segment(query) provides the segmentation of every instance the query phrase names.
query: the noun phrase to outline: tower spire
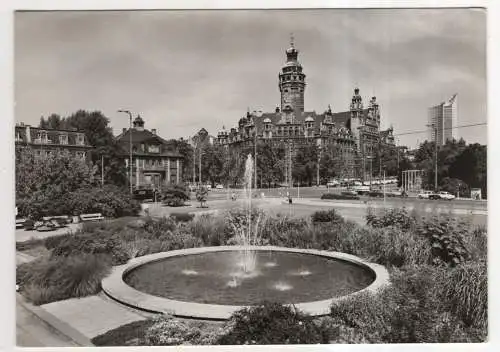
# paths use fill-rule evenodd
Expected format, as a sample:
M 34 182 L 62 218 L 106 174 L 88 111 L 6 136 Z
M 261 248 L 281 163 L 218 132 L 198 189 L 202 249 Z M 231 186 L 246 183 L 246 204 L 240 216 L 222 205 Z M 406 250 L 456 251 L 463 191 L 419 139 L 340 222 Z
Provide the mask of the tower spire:
M 294 36 L 292 31 L 290 34 L 290 44 L 291 48 L 294 48 Z

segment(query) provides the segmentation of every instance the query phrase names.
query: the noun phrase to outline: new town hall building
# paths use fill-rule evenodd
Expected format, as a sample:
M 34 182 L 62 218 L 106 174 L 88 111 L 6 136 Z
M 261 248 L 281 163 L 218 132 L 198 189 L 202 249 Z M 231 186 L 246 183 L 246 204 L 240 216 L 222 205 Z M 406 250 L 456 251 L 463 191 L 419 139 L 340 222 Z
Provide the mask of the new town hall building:
M 286 52 L 286 61 L 279 74 L 279 88 L 281 96 L 280 107 L 276 108 L 274 112 L 260 113 L 247 112 L 246 116 L 240 119 L 236 128 L 232 128 L 228 131 L 224 129 L 218 133 L 216 143 L 232 148 L 251 147 L 258 140 L 271 145 L 282 145 L 287 147 L 287 157 L 290 161 L 284 171 L 287 180 L 291 180 L 291 161 L 296 150 L 302 146 L 313 144 L 317 145 L 321 151 L 325 150 L 330 146 L 334 146 L 343 164 L 339 172 L 345 177 L 359 177 L 364 179 L 369 171 L 367 160 L 374 157 L 382 144 L 394 145 L 393 128 L 384 131 L 380 131 L 380 109 L 375 97 L 371 98 L 365 107 L 358 88 L 354 89 L 349 111 L 339 112 L 332 112 L 330 105 L 325 112 L 319 114 L 314 111 L 305 111 L 304 96 L 306 85 L 306 75 L 298 59 L 298 52 L 292 41 L 291 46 Z

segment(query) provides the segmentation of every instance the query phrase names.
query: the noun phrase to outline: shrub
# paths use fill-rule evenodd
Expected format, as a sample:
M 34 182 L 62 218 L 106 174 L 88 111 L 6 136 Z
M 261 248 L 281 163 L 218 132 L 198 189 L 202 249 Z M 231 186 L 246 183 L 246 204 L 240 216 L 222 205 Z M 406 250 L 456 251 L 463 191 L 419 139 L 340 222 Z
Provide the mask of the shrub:
M 208 190 L 206 187 L 202 186 L 203 187 L 199 187 L 196 192 L 196 198 L 199 203 L 200 201 L 200 207 L 202 208 L 206 206 L 204 204 L 206 203 L 208 194 Z
M 193 219 L 195 215 L 191 213 L 171 213 L 170 216 L 172 218 L 177 222 L 190 222 L 188 221 L 194 220 Z
M 344 221 L 343 217 L 339 214 L 337 213 L 335 209 L 330 209 L 332 210 L 324 211 L 317 211 L 312 214 L 311 218 L 314 224 L 315 223 L 320 222 L 324 222 L 338 224 L 343 223 Z
M 428 220 L 423 221 L 418 228 L 418 233 L 422 236 L 430 241 L 432 248 L 432 253 L 435 258 L 451 265 L 454 266 L 465 261 L 471 257 L 466 247 L 464 238 L 468 235 L 469 231 L 465 225 L 456 221 L 456 220 L 446 216 L 440 217 L 436 216 Z
M 99 292 L 101 288 L 101 281 L 110 271 L 111 265 L 108 259 L 103 256 L 91 255 L 77 255 L 65 258 L 55 257 L 48 258 L 44 257 L 22 265 L 18 267 L 16 273 L 17 277 L 16 280 L 20 287 L 21 292 L 25 295 L 27 299 L 37 305 L 43 304 L 65 299 L 77 297 L 81 297 L 95 294 Z
M 185 185 L 177 184 L 171 184 L 165 188 L 162 192 L 162 202 L 167 205 L 174 207 L 183 206 L 186 201 L 190 199 L 189 195 L 189 191 Z
M 218 339 L 217 343 L 225 345 L 272 344 L 305 344 L 328 343 L 329 341 L 321 331 L 320 326 L 316 325 L 310 317 L 290 307 L 275 303 L 264 302 L 262 305 L 243 309 L 233 314 L 231 318 L 232 329 Z
M 326 193 L 321 196 L 321 199 L 343 200 L 358 200 L 360 199 L 359 196 L 352 194 L 346 194 L 348 193 L 342 194 L 330 193 Z
M 216 325 L 204 322 L 188 321 L 184 320 L 184 321 L 167 316 L 161 316 L 153 319 L 153 323 L 147 330 L 145 334 L 145 343 L 150 346 L 194 345 L 208 345 L 212 344 L 225 332 L 224 329 Z
M 449 302 L 451 311 L 461 318 L 466 325 L 486 332 L 487 324 L 488 291 L 487 286 L 487 271 L 486 262 L 480 262 L 476 263 L 470 263 L 460 264 L 446 273 L 446 277 L 441 281 L 444 286 L 442 299 Z
M 129 192 L 112 185 L 106 185 L 102 187 L 86 188 L 80 189 L 68 195 L 68 206 L 72 213 L 76 215 L 88 213 L 100 213 L 106 217 L 114 218 L 126 216 L 133 216 L 138 214 L 140 210 L 140 206 L 138 202 L 132 198 Z
M 367 225 L 377 228 L 387 227 L 394 226 L 406 231 L 414 228 L 416 223 L 416 219 L 411 215 L 408 212 L 405 208 L 398 209 L 397 207 L 392 209 L 385 209 L 382 216 L 375 215 L 372 209 L 369 209 L 367 215 L 366 214 Z
M 365 340 L 371 343 L 433 343 L 456 342 L 480 342 L 479 338 L 464 326 L 458 317 L 448 311 L 447 304 L 442 298 L 443 287 L 439 279 L 446 269 L 429 266 L 421 266 L 393 271 L 392 280 L 392 286 L 387 287 L 377 294 L 366 294 L 362 293 L 333 304 L 331 308 L 331 316 L 345 330 L 354 329 L 354 335 L 358 339 Z
M 200 216 L 188 224 L 188 228 L 190 233 L 195 237 L 201 239 L 202 243 L 206 246 L 219 246 L 227 244 L 230 237 L 230 231 L 226 222 L 222 218 L 218 217 L 217 218 L 206 216 Z

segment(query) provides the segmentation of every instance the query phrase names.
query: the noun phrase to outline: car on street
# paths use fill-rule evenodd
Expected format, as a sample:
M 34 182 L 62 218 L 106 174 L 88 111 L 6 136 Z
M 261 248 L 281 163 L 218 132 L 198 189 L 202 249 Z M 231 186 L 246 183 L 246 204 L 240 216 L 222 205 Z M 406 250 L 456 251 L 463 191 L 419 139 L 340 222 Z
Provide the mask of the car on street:
M 384 197 L 384 192 L 380 190 L 375 190 L 377 189 L 369 191 L 368 195 L 371 197 Z
M 336 180 L 332 180 L 327 183 L 327 187 L 336 187 L 340 185 L 340 182 Z
M 423 191 L 419 193 L 418 193 L 417 197 L 420 199 L 430 199 L 430 196 L 436 194 L 432 191 Z
M 351 196 L 349 195 L 355 196 L 359 195 L 358 194 L 354 189 L 348 189 L 346 190 L 341 192 L 342 195 L 346 195 Z
M 386 195 L 389 197 L 408 197 L 408 194 L 403 190 L 394 190 L 392 191 L 386 192 Z
M 357 192 L 358 195 L 365 195 L 369 194 L 370 190 L 370 187 L 368 186 L 359 185 L 354 187 L 353 186 L 353 190 Z
M 224 189 L 224 188 L 222 184 L 217 184 L 215 188 L 218 189 Z
M 150 200 L 154 200 L 155 196 L 155 192 L 153 189 L 149 188 L 138 188 L 140 189 L 135 189 L 133 192 L 133 198 L 140 201 Z
M 451 200 L 455 199 L 455 196 L 445 191 L 439 191 L 441 192 L 434 193 L 429 196 L 429 199 L 440 200 L 440 199 L 445 200 Z

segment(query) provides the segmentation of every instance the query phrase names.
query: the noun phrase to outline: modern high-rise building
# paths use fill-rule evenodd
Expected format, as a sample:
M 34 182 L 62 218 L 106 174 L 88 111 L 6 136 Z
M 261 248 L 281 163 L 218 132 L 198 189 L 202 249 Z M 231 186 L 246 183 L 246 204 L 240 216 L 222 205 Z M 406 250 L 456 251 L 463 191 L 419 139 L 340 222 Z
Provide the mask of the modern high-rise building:
M 429 125 L 431 128 L 429 132 L 429 140 L 433 142 L 436 141 L 438 145 L 444 145 L 448 139 L 449 140 L 458 139 L 457 126 L 458 113 L 457 98 L 457 94 L 454 94 L 447 102 L 443 102 L 440 104 L 429 108 Z

